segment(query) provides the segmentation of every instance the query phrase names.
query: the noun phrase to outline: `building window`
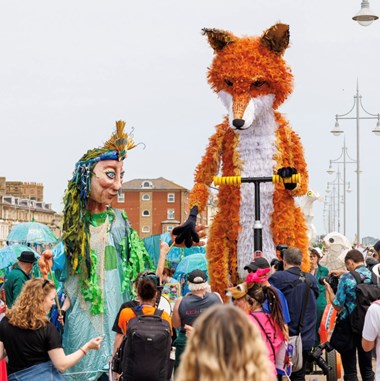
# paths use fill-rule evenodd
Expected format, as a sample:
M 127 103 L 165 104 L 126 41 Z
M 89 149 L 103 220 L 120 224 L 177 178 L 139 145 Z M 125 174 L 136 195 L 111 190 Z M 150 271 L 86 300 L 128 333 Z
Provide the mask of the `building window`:
M 148 194 L 143 194 L 142 196 L 142 200 L 145 201 L 149 201 L 150 199 L 150 195 Z
M 149 226 L 143 226 L 142 229 L 142 233 L 149 233 L 150 231 L 150 230 Z
M 175 210 L 173 209 L 168 209 L 167 212 L 167 219 L 175 219 Z
M 125 194 L 123 192 L 119 192 L 121 193 L 118 193 L 117 198 L 117 203 L 124 203 L 125 201 Z
M 171 232 L 172 231 L 174 227 L 170 225 L 166 227 L 166 231 L 169 232 Z
M 145 210 L 142 212 L 142 216 L 145 217 L 151 216 L 150 215 L 150 211 L 149 210 Z
M 168 193 L 167 198 L 167 202 L 170 203 L 174 203 L 175 201 L 175 194 L 173 193 Z
M 145 180 L 147 181 L 143 181 L 141 185 L 142 188 L 153 188 L 153 186 L 152 182 Z

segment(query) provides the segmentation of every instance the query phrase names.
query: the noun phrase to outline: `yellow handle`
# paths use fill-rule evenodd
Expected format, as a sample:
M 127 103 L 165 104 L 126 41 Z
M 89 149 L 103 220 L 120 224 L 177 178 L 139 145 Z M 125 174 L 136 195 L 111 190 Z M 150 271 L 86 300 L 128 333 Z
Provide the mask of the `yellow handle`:
M 299 173 L 295 174 L 294 173 L 291 177 L 285 178 L 280 177 L 282 176 L 277 175 L 273 175 L 272 178 L 272 182 L 275 183 L 291 183 L 293 184 L 300 183 L 301 178 Z
M 232 185 L 241 184 L 241 176 L 230 176 L 216 177 L 217 176 L 213 177 L 213 181 L 214 185 Z
M 213 181 L 214 185 L 238 185 L 244 182 L 253 182 L 256 178 L 243 178 L 240 176 L 228 176 L 218 177 L 214 176 Z M 293 175 L 287 178 L 283 178 L 278 175 L 273 175 L 272 177 L 264 178 L 257 178 L 263 182 L 268 181 L 266 182 L 281 183 L 300 183 L 301 178 L 299 173 Z

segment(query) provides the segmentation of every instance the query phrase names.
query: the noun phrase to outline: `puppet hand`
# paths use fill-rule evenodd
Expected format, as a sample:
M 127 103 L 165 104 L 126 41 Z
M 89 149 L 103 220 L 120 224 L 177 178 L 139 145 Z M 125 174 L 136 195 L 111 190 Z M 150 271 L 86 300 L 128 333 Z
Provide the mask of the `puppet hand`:
M 51 271 L 53 264 L 53 260 L 52 251 L 48 249 L 43 252 L 38 261 L 38 264 L 43 278 L 47 278 L 48 273 Z
M 65 310 L 61 310 L 61 314 L 59 314 L 57 321 L 58 319 L 58 321 L 62 326 L 63 327 L 65 323 L 66 313 L 66 311 Z
M 167 253 L 171 250 L 170 249 L 169 245 L 165 242 L 161 240 L 160 241 L 160 256 L 166 257 Z
M 173 229 L 172 233 L 175 238 L 175 243 L 179 245 L 184 243 L 187 248 L 189 248 L 194 244 L 192 242 L 199 243 L 199 236 L 196 229 L 196 222 L 198 211 L 198 207 L 194 206 L 191 210 L 189 216 L 187 220 L 184 224 Z
M 280 177 L 284 179 L 286 178 L 290 178 L 293 174 L 297 174 L 297 172 L 296 168 L 292 167 L 283 167 L 279 169 L 278 169 L 277 173 Z M 297 184 L 295 183 L 284 183 L 284 185 L 285 189 L 290 190 L 294 190 L 297 186 Z

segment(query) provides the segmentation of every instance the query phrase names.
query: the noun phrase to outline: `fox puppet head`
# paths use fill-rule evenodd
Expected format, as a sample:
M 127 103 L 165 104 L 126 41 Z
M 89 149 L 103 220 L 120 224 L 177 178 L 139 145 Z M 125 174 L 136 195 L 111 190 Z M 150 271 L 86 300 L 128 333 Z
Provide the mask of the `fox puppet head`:
M 209 43 L 214 50 L 215 56 L 208 73 L 208 80 L 212 88 L 218 95 L 228 110 L 230 127 L 235 130 L 245 130 L 252 126 L 255 120 L 259 118 L 260 113 L 270 108 L 275 110 L 284 101 L 291 92 L 293 87 L 293 77 L 291 71 L 282 56 L 289 44 L 289 26 L 285 24 L 276 24 L 267 30 L 259 37 L 246 37 L 238 38 L 230 32 L 216 29 L 203 29 L 203 34 L 207 35 Z

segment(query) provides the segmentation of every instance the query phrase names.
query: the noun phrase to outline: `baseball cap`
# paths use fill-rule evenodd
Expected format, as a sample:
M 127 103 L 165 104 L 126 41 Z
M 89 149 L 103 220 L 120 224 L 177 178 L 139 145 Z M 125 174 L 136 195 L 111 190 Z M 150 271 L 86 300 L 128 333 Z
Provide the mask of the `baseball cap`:
M 270 265 L 268 261 L 264 258 L 260 257 L 261 258 L 257 258 L 249 264 L 244 267 L 244 270 L 256 271 L 260 268 L 262 269 L 266 268 L 270 268 Z
M 188 274 L 187 278 L 188 282 L 196 284 L 201 284 L 207 282 L 207 277 L 205 273 L 201 270 L 197 269 L 195 269 Z

